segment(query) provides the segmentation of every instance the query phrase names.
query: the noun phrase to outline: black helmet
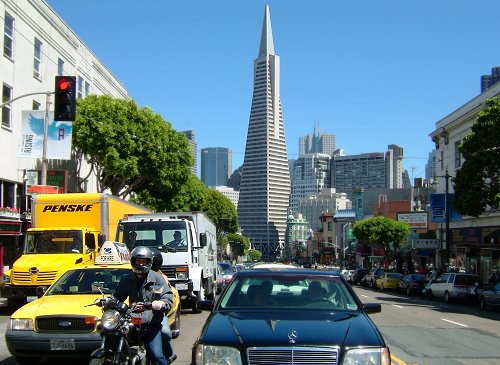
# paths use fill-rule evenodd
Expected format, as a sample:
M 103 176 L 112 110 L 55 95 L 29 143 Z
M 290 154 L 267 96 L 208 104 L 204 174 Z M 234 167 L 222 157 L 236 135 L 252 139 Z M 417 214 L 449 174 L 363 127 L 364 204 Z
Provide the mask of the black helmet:
M 163 260 L 161 252 L 156 248 L 151 248 L 151 249 L 153 256 L 152 265 L 151 270 L 156 271 L 160 270 L 161 267 L 163 263 Z
M 131 263 L 132 269 L 135 273 L 142 274 L 147 274 L 150 270 L 152 265 L 153 259 L 153 254 L 149 247 L 142 246 L 138 246 L 133 249 L 131 253 Z M 146 264 L 142 265 L 136 265 L 136 259 L 138 258 L 147 259 Z

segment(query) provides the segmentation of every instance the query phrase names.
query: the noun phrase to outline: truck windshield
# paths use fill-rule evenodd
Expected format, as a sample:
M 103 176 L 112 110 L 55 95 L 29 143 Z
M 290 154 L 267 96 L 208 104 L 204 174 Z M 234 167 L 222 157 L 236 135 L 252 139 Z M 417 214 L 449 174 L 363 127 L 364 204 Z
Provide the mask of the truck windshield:
M 155 247 L 164 252 L 181 251 L 187 251 L 188 247 L 189 239 L 186 235 L 186 223 L 181 221 L 170 222 L 166 221 L 152 221 L 148 222 L 122 222 L 118 228 L 118 241 L 126 244 L 130 251 L 137 246 L 142 246 Z
M 82 231 L 71 231 L 45 231 L 29 232 L 26 234 L 23 253 L 26 254 L 39 254 L 70 253 L 82 253 L 83 246 L 82 235 Z

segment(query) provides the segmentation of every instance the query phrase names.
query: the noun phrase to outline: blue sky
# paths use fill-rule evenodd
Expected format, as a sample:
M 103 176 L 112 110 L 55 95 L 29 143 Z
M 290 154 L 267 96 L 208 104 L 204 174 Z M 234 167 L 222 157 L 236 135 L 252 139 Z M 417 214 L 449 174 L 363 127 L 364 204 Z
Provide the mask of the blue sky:
M 434 146 L 429 137 L 438 121 L 480 93 L 480 75 L 491 74 L 491 67 L 500 66 L 499 27 L 500 0 L 267 0 L 206 0 L 202 1 L 140 0 L 48 0 L 49 4 L 124 85 L 139 106 L 148 106 L 168 120 L 177 131 L 194 129 L 199 150 L 205 147 L 227 147 L 233 150 L 233 170 L 243 163 L 253 86 L 253 62 L 258 53 L 265 4 L 269 4 L 276 53 L 281 59 L 281 98 L 289 159 L 297 158 L 299 137 L 311 133 L 318 122 L 322 132 L 336 135 L 336 145 L 348 154 L 385 152 L 389 143 L 404 147 L 404 166 L 412 177 L 424 176 L 427 159 Z

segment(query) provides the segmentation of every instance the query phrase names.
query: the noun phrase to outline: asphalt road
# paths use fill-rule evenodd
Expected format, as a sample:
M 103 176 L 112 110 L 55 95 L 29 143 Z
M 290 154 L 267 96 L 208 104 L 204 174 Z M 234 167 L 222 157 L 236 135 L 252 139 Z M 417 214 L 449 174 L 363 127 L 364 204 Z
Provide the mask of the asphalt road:
M 356 286 L 355 290 L 363 302 L 381 302 L 383 312 L 371 315 L 372 320 L 378 326 L 391 350 L 393 365 L 500 365 L 500 311 L 482 311 L 478 307 L 461 304 L 448 304 L 423 298 L 409 297 L 391 292 L 383 292 Z M 181 335 L 172 342 L 178 358 L 173 365 L 189 365 L 191 361 L 191 348 L 209 313 L 194 314 L 190 311 L 183 311 L 181 318 Z M 5 330 L 10 313 L 0 305 L 0 365 L 17 365 L 15 359 L 9 354 L 4 341 Z M 44 359 L 41 364 L 55 364 Z M 63 365 L 68 362 L 58 362 Z M 87 360 L 79 363 L 86 364 Z

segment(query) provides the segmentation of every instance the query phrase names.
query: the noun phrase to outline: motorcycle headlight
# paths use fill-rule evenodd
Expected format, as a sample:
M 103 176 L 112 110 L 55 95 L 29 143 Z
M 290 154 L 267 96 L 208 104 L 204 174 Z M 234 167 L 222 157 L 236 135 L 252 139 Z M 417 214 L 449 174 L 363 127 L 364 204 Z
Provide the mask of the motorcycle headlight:
M 360 349 L 354 349 L 348 350 L 344 356 L 343 360 L 342 365 L 390 365 L 391 361 L 390 358 L 390 354 L 388 348 L 362 348 Z
M 33 330 L 33 323 L 32 319 L 26 318 L 10 318 L 7 328 L 9 330 Z
M 195 362 L 196 365 L 241 365 L 242 363 L 241 357 L 238 349 L 230 347 L 218 346 L 202 345 L 198 345 L 196 349 Z
M 176 279 L 181 280 L 186 280 L 188 279 L 187 272 L 176 272 Z
M 106 310 L 103 314 L 101 318 L 101 324 L 104 330 L 111 331 L 115 330 L 118 326 L 120 323 L 120 315 L 118 311 L 114 310 Z

